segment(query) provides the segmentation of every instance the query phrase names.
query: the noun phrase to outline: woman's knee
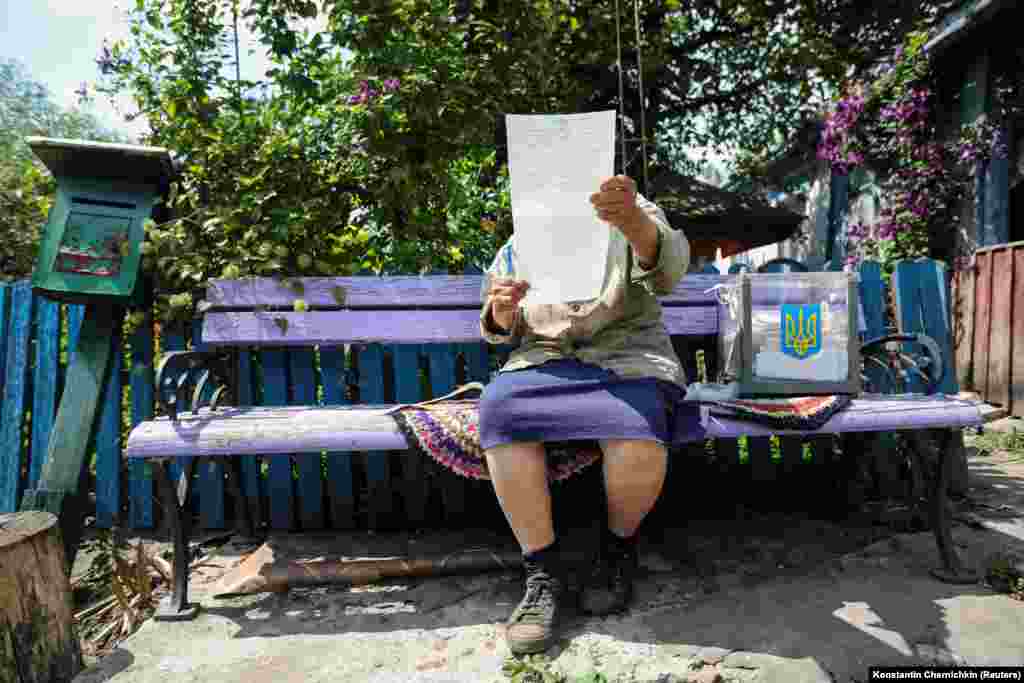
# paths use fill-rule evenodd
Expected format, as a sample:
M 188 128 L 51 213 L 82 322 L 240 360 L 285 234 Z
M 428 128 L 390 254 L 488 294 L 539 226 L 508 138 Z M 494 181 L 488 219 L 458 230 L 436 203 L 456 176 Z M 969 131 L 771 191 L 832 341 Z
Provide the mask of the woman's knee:
M 498 459 L 503 461 L 513 459 L 543 459 L 545 456 L 545 451 L 542 443 L 538 442 L 515 442 L 490 447 L 486 449 L 485 454 L 488 458 Z
M 611 459 L 633 459 L 637 458 L 650 459 L 667 459 L 667 448 L 658 441 L 633 439 L 618 439 L 616 440 L 602 440 L 599 445 L 605 457 Z

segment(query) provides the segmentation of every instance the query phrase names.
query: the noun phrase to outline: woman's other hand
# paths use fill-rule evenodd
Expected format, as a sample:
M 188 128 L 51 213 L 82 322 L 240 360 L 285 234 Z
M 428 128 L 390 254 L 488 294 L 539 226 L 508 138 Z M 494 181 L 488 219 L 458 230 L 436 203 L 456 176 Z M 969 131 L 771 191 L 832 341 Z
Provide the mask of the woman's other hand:
M 529 287 L 528 283 L 524 281 L 504 278 L 496 278 L 490 284 L 489 297 L 492 302 L 491 314 L 494 322 L 500 327 L 506 331 L 511 329 L 514 323 L 517 310 Z

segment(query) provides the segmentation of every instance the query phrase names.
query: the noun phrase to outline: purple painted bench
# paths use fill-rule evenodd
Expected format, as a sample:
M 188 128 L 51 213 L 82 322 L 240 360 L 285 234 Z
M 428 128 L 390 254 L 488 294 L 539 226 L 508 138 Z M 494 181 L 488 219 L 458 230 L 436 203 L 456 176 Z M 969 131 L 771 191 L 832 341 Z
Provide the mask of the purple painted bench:
M 190 618 L 196 611 L 187 601 L 188 502 L 192 476 L 199 458 L 222 460 L 246 535 L 253 535 L 251 514 L 240 489 L 239 455 L 309 454 L 407 450 L 407 442 L 382 406 L 223 407 L 225 397 L 238 394 L 237 350 L 249 347 L 334 347 L 375 343 L 421 345 L 481 342 L 478 328 L 481 276 L 463 276 L 303 278 L 301 282 L 258 279 L 211 282 L 203 306 L 202 349 L 167 355 L 158 372 L 158 391 L 167 415 L 139 425 L 129 435 L 125 457 L 153 460 L 164 500 L 171 501 L 169 519 L 175 547 L 175 587 L 171 600 L 158 615 L 163 619 Z M 943 562 L 942 579 L 955 580 L 964 576 L 952 546 L 945 506 L 945 436 L 963 427 L 981 425 L 986 418 L 985 405 L 950 395 L 864 396 L 817 431 L 799 433 L 840 434 L 910 430 L 920 458 L 933 458 L 938 468 L 931 494 L 932 521 Z M 676 341 L 713 338 L 718 328 L 718 304 L 709 288 L 734 276 L 687 275 L 672 294 L 662 299 L 666 328 Z M 768 435 L 772 431 L 704 407 L 679 417 L 686 422 L 681 441 Z M 937 345 L 921 335 L 880 336 L 865 345 L 865 353 L 885 350 L 895 342 L 922 341 L 934 356 Z M 182 476 L 173 483 L 169 466 L 172 460 L 182 464 Z M 865 311 L 880 309 L 882 302 L 861 300 Z M 928 368 L 943 368 L 942 358 L 932 358 Z M 304 299 L 306 311 L 295 311 L 296 298 Z M 194 410 L 181 410 L 191 396 Z M 210 396 L 205 406 L 199 407 L 201 397 Z

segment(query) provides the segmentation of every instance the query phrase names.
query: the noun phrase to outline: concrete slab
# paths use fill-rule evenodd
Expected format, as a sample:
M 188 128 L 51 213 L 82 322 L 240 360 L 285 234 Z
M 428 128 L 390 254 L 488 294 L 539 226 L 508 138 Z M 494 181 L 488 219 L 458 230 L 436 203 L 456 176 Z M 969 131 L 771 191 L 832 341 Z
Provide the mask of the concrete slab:
M 567 613 L 560 642 L 548 654 L 550 670 L 572 677 L 600 671 L 608 681 L 755 683 L 849 683 L 865 681 L 869 665 L 921 663 L 1024 666 L 1024 604 L 981 585 L 956 586 L 939 583 L 927 574 L 937 559 L 933 538 L 927 533 L 880 536 L 878 530 L 790 517 L 735 523 L 693 522 L 683 529 L 669 530 L 659 544 L 646 547 L 634 608 L 623 616 L 598 619 Z M 217 558 L 218 568 L 201 569 L 193 581 L 203 611 L 193 623 L 147 623 L 111 654 L 75 679 L 75 683 L 263 682 L 322 681 L 469 683 L 509 680 L 501 670 L 507 656 L 502 623 L 521 596 L 521 580 L 515 572 L 390 582 L 358 588 L 326 587 L 294 590 L 285 595 L 257 595 L 216 600 L 202 593 L 241 558 L 226 548 Z M 995 552 L 1024 552 L 1024 506 L 1016 496 L 1024 486 L 1024 466 L 1009 459 L 971 458 L 970 467 L 977 496 L 966 522 L 954 528 L 954 539 L 965 562 L 978 568 Z M 274 537 L 275 552 L 307 558 L 337 555 L 370 557 L 478 543 L 502 544 L 508 537 L 462 532 L 422 536 L 343 534 Z M 997 524 L 983 524 L 992 507 Z

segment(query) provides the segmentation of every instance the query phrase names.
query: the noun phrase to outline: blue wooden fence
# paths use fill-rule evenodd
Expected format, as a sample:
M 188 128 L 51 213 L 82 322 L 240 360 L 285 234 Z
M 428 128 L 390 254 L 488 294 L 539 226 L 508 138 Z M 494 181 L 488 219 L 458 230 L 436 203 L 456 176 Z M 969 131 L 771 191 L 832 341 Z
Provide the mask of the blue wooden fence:
M 484 498 L 494 501 L 488 482 L 469 481 L 439 470 L 430 460 L 383 453 L 326 453 L 320 458 L 279 456 L 243 459 L 240 465 L 245 502 L 256 523 L 276 530 L 411 526 L 436 523 L 465 526 L 467 510 L 472 510 L 475 524 Z M 291 405 L 363 403 L 411 402 L 443 394 L 464 381 L 487 381 L 492 363 L 500 361 L 503 352 L 479 343 L 398 347 L 373 344 L 345 349 L 262 349 L 241 355 L 240 405 Z M 33 295 L 28 281 L 0 285 L 0 513 L 16 511 L 23 491 L 38 481 L 68 365 L 73 356 L 83 311 L 80 306 L 57 304 Z M 200 346 L 199 329 L 162 329 L 155 336 L 151 318 L 127 337 L 115 339 L 117 351 L 90 453 L 94 460 L 97 527 L 153 528 L 159 521 L 150 464 L 123 461 L 122 448 L 131 427 L 154 416 L 154 367 L 162 352 Z M 895 326 L 902 331 L 925 331 L 940 339 L 949 335 L 948 295 L 944 268 L 930 260 L 898 264 Z M 741 468 L 753 491 L 764 490 L 764 483 L 800 470 L 814 441 L 791 436 L 774 445 L 768 438 L 722 441 L 701 450 L 715 460 L 717 468 Z M 233 497 L 226 495 L 224 463 L 205 461 L 196 473 L 194 504 L 200 527 L 212 529 L 231 527 L 235 518 Z M 861 288 L 870 304 L 863 310 L 868 337 L 886 330 L 885 287 L 878 264 L 866 263 L 861 268 Z M 824 462 L 831 458 L 832 444 L 821 444 L 817 459 Z M 696 364 L 691 347 L 683 359 L 691 373 Z M 955 376 L 948 372 L 944 391 L 956 391 Z M 672 477 L 686 477 L 676 465 Z M 713 361 L 713 347 L 704 352 Z

